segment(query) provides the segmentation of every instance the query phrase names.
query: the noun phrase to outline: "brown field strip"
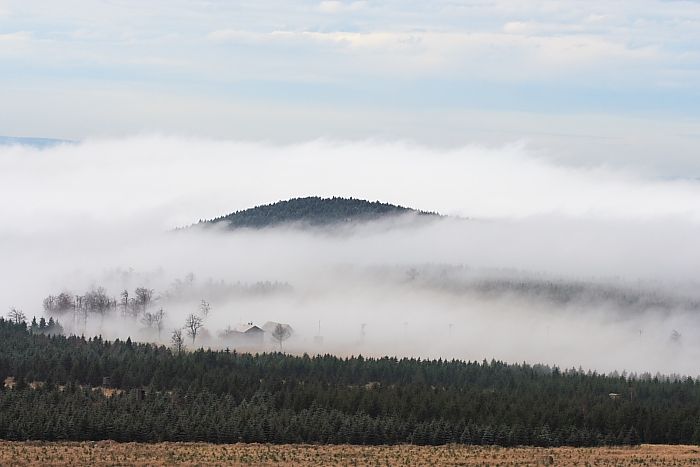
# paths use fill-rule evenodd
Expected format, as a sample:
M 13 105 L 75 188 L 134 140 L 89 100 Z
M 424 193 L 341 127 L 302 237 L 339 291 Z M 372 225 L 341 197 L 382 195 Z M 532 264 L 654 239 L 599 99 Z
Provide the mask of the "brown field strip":
M 360 466 L 405 466 L 428 465 L 440 466 L 475 465 L 487 466 L 504 465 L 521 465 L 646 466 L 666 465 L 671 466 L 700 465 L 700 446 L 675 446 L 645 445 L 635 448 L 507 448 L 451 445 L 434 447 L 405 445 L 395 446 L 367 446 L 273 445 L 245 444 L 219 445 L 200 443 L 166 443 L 152 444 L 101 442 L 12 442 L 0 441 L 0 465 L 26 466 L 33 465 L 93 465 L 97 466 L 116 465 L 128 466 L 211 465 L 270 465 L 318 466 L 335 465 Z

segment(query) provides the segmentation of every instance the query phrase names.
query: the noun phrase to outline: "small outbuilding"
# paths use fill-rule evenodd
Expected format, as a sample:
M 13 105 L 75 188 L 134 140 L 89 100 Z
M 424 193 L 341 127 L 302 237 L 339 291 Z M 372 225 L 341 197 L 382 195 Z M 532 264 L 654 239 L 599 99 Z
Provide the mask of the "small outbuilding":
M 220 336 L 234 347 L 259 347 L 263 345 L 265 331 L 251 322 L 243 324 L 239 324 L 232 328 L 227 328 Z

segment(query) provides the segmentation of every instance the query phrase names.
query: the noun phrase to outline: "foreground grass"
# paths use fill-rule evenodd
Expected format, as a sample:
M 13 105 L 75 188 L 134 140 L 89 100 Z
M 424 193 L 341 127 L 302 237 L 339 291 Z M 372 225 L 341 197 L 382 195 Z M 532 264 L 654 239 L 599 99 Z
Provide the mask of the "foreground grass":
M 343 465 L 353 466 L 476 465 L 578 465 L 588 466 L 661 465 L 673 466 L 700 465 L 700 446 L 677 446 L 645 445 L 635 448 L 533 448 L 528 447 L 510 448 L 452 445 L 442 446 L 367 446 L 271 445 L 247 444 L 217 445 L 202 443 L 171 443 L 149 444 L 105 442 L 12 442 L 0 441 L 0 465 L 151 465 L 155 466 L 178 465 L 281 465 L 308 466 Z

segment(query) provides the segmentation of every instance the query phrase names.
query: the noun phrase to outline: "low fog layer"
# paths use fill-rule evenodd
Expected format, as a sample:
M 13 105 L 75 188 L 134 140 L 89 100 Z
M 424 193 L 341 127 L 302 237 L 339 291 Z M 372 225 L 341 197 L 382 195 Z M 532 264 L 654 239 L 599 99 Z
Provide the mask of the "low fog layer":
M 519 144 L 501 147 L 470 146 L 449 151 L 401 143 L 339 143 L 319 141 L 289 146 L 155 137 L 143 137 L 120 140 L 101 140 L 61 145 L 42 150 L 25 146 L 0 146 L 0 212 L 4 213 L 0 233 L 72 230 L 78 222 L 82 228 L 102 225 L 129 230 L 135 224 L 146 230 L 164 229 L 283 199 L 306 196 L 342 196 L 389 202 L 428 211 L 479 218 L 517 218 L 546 215 L 635 220 L 676 216 L 685 220 L 700 221 L 700 184 L 691 180 L 653 180 L 636 175 L 632 169 L 626 172 L 602 167 L 582 169 L 555 164 L 548 159 L 557 155 L 534 152 Z
M 147 311 L 165 310 L 161 343 L 207 300 L 211 309 L 193 346 L 226 347 L 218 333 L 249 321 L 261 326 L 268 321 L 290 323 L 295 333 L 282 344 L 285 351 L 527 361 L 596 369 L 696 374 L 700 347 L 700 248 L 700 187 L 693 181 L 646 180 L 630 173 L 557 167 L 517 146 L 498 149 L 474 148 L 443 152 L 402 145 L 313 143 L 287 147 L 163 138 L 138 138 L 121 141 L 98 141 L 39 150 L 26 147 L 0 147 L 0 200 L 4 223 L 0 224 L 0 304 L 21 308 L 28 317 L 48 316 L 41 304 L 47 296 L 69 291 L 72 296 L 100 287 L 118 302 L 122 291 L 144 287 L 155 291 Z M 191 229 L 172 231 L 176 227 L 254 205 L 302 195 L 352 196 L 463 216 L 415 223 L 399 218 L 327 230 L 281 227 L 259 230 Z M 71 314 L 58 317 L 68 332 L 159 341 L 156 331 L 118 306 L 108 314 L 75 321 Z M 268 338 L 261 348 L 272 351 L 280 346 Z

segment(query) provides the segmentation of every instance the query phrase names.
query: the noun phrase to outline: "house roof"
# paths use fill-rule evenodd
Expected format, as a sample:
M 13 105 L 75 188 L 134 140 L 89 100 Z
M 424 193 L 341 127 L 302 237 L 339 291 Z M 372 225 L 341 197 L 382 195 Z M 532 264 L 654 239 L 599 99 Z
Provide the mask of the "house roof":
M 248 333 L 265 332 L 264 330 L 257 326 L 252 324 L 253 323 L 246 323 L 244 324 L 239 324 L 234 327 L 234 330 L 241 333 Z

